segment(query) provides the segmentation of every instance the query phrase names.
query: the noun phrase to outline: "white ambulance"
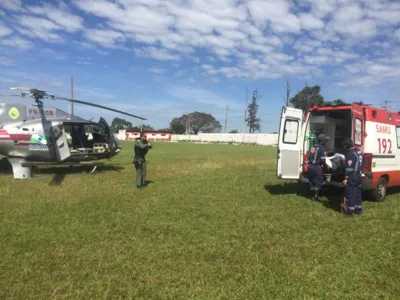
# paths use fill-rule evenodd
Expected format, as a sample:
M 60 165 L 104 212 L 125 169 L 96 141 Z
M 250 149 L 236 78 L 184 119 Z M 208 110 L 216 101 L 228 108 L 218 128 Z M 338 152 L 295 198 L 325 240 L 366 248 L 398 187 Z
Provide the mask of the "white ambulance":
M 354 144 L 363 151 L 366 161 L 363 171 L 363 177 L 362 190 L 371 192 L 375 201 L 383 201 L 387 194 L 387 187 L 400 186 L 400 112 L 392 112 L 379 108 L 352 103 L 348 106 L 321 107 L 315 106 L 305 113 L 300 109 L 289 107 L 282 107 L 281 119 L 278 139 L 277 160 L 277 178 L 288 180 L 296 180 L 302 183 L 307 183 L 307 153 L 314 142 L 309 137 L 312 130 L 329 136 L 329 140 L 326 145 L 327 155 L 331 156 L 345 153 L 342 144 L 344 138 L 349 137 L 353 140 Z M 324 184 L 343 187 L 342 182 L 344 178 L 344 164 L 334 172 L 330 170 L 323 174 L 327 179 Z

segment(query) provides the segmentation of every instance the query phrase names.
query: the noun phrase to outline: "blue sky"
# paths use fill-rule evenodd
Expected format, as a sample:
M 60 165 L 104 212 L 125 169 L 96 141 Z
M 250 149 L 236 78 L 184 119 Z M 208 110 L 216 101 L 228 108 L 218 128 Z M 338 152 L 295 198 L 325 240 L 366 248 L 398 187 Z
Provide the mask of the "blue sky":
M 384 100 L 390 101 L 393 109 L 400 109 L 400 2 L 379 0 L 267 0 L 110 0 L 37 1 L 1 0 L 0 5 L 0 93 L 9 93 L 9 86 L 24 86 L 41 88 L 66 97 L 70 96 L 70 77 L 74 75 L 74 98 L 110 106 L 147 118 L 147 123 L 159 129 L 167 127 L 172 119 L 193 111 L 211 113 L 224 126 L 226 104 L 230 104 L 228 130 L 235 129 L 242 131 L 246 89 L 250 100 L 252 91 L 257 88 L 261 94 L 258 115 L 261 119 L 261 133 L 277 131 L 280 111 L 286 91 L 286 79 L 290 79 L 292 96 L 304 87 L 305 81 L 310 85 L 320 84 L 325 100 L 361 101 L 380 106 Z M 83 118 L 104 117 L 110 122 L 115 117 L 125 117 L 117 114 L 76 104 L 75 113 Z M 67 110 L 70 105 L 66 102 L 57 101 L 46 105 Z M 3 102 L 30 101 L 16 98 L 10 99 L 2 97 Z M 137 119 L 125 118 L 135 124 L 140 124 Z

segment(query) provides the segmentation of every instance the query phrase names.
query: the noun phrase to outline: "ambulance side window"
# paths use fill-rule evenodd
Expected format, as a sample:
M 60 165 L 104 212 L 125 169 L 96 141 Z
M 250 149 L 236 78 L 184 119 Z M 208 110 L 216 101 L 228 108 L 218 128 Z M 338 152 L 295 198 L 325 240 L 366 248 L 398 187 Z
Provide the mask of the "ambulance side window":
M 292 120 L 289 119 L 285 120 L 283 139 L 283 143 L 292 144 L 296 144 L 297 142 L 298 133 L 299 125 L 299 121 L 297 120 Z
M 355 123 L 354 140 L 354 144 L 357 146 L 361 146 L 362 144 L 362 120 L 358 118 L 355 118 Z
M 400 148 L 400 126 L 398 126 L 397 128 L 396 126 L 396 131 L 397 143 L 397 147 Z

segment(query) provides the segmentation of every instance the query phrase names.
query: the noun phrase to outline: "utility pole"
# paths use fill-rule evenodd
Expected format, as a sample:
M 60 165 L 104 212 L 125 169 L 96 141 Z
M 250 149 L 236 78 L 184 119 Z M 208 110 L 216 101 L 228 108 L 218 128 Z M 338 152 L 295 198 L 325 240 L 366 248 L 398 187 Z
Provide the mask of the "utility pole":
M 244 112 L 243 127 L 243 137 L 242 142 L 244 143 L 245 132 L 246 124 L 246 117 L 248 102 L 248 90 L 246 87 L 246 102 Z
M 248 104 L 248 90 L 246 87 L 246 102 L 244 112 L 243 128 L 243 134 L 245 133 L 246 121 L 247 108 Z
M 73 117 L 74 113 L 74 104 L 72 101 L 70 104 L 70 116 L 72 115 Z M 73 101 L 73 76 L 71 76 L 71 98 Z
M 191 129 L 190 125 L 191 127 L 190 121 L 191 123 L 190 118 L 190 113 L 188 116 L 188 133 L 190 136 L 191 132 L 190 127 Z
M 224 131 L 226 134 L 227 127 L 228 113 L 230 106 L 231 105 L 227 104 L 226 109 L 226 115 L 225 122 Z

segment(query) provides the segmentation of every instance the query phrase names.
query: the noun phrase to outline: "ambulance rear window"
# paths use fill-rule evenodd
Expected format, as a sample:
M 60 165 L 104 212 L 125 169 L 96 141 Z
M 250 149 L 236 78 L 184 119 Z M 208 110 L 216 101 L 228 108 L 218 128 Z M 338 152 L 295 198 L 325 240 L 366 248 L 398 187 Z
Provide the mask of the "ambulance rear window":
M 299 125 L 299 121 L 297 120 L 293 120 L 287 119 L 286 121 L 285 119 L 284 130 L 283 139 L 283 143 L 292 144 L 296 144 L 297 142 L 298 133 Z

